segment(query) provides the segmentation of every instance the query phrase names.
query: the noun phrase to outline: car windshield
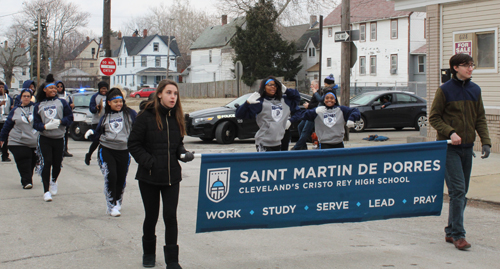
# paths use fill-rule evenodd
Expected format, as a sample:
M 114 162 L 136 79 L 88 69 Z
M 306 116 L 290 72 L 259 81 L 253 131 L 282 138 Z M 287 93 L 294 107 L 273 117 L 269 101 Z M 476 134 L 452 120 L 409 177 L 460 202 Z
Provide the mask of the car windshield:
M 368 105 L 374 98 L 378 96 L 378 94 L 368 93 L 363 93 L 365 94 L 357 95 L 350 99 L 350 104 L 355 105 Z
M 92 96 L 91 94 L 86 94 L 82 95 L 76 95 L 72 96 L 74 105 L 77 107 L 88 107 L 90 102 L 90 100 Z
M 226 105 L 225 106 L 225 107 L 229 107 L 233 108 L 237 107 L 234 105 L 237 104 L 240 106 L 248 99 L 249 95 L 250 94 L 245 94 L 247 95 L 244 95 L 232 101 Z

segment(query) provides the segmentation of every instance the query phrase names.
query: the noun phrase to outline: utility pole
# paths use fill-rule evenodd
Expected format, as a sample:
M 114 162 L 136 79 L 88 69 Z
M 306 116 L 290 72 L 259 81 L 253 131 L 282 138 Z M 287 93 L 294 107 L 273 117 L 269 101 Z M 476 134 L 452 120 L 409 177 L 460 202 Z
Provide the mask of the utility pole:
M 38 28 L 37 37 L 38 35 L 37 44 L 37 84 L 37 88 L 40 84 L 40 69 L 41 63 L 40 65 L 41 57 L 41 9 L 38 9 L 38 20 L 37 25 L 38 23 Z
M 112 57 L 111 47 L 110 43 L 111 33 L 111 0 L 103 0 L 103 34 L 102 43 L 103 49 L 105 53 L 105 57 Z M 108 76 L 103 76 L 103 81 L 106 81 L 109 85 L 110 81 L 110 77 Z
M 351 47 L 351 42 L 342 42 L 341 45 L 341 101 L 342 105 L 346 106 L 350 106 L 350 75 Z M 350 27 L 350 0 L 342 0 L 341 19 L 341 31 L 348 31 Z M 349 141 L 349 131 L 347 127 L 346 129 L 344 140 Z
M 323 17 L 324 16 L 320 15 L 319 26 L 320 31 L 319 32 L 319 42 L 320 46 L 319 55 L 319 75 L 318 84 L 320 89 L 321 89 L 322 81 L 322 54 L 323 48 L 322 50 L 323 38 Z

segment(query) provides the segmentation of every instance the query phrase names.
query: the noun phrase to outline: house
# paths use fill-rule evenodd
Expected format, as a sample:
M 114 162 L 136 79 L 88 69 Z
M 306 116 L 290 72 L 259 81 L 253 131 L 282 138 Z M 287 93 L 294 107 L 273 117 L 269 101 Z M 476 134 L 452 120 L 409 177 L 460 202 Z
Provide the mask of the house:
M 426 16 L 425 12 L 398 11 L 394 10 L 394 3 L 386 0 L 374 0 L 370 1 L 360 0 L 351 0 L 350 6 L 351 22 L 351 30 L 360 30 L 360 40 L 354 42 L 357 48 L 357 60 L 351 71 L 351 94 L 365 90 L 372 90 L 380 87 L 387 88 L 407 89 L 413 90 L 419 82 L 424 80 L 420 77 L 425 74 L 425 67 L 426 55 L 423 47 L 426 43 L 424 26 Z M 322 76 L 321 80 L 330 74 L 334 74 L 337 79 L 336 83 L 340 83 L 341 65 L 341 42 L 334 42 L 335 32 L 341 31 L 341 4 L 325 18 L 323 31 Z M 424 61 L 423 69 L 419 68 L 418 61 Z
M 79 46 L 68 55 L 65 60 L 65 69 L 73 68 L 77 68 L 90 75 L 98 76 L 99 68 L 98 56 L 99 44 L 95 39 L 90 40 L 88 36 Z
M 246 22 L 244 17 L 234 19 L 229 23 L 227 23 L 227 15 L 223 15 L 221 21 L 221 25 L 211 26 L 205 29 L 205 30 L 190 47 L 191 57 L 191 64 L 183 73 L 186 82 L 191 83 L 195 83 L 217 81 L 230 80 L 234 79 L 234 75 L 231 69 L 234 69 L 233 58 L 235 54 L 234 49 L 230 46 L 230 42 L 236 31 L 236 26 L 241 26 Z
M 452 55 L 459 53 L 466 53 L 472 56 L 475 62 L 476 68 L 473 72 L 473 81 L 481 87 L 483 103 L 484 103 L 489 130 L 489 134 L 492 142 L 492 152 L 500 153 L 500 91 L 498 91 L 498 83 L 500 76 L 498 68 L 499 64 L 499 52 L 500 42 L 498 36 L 498 27 L 500 20 L 498 13 L 500 9 L 500 0 L 430 0 L 426 1 L 412 0 L 391 0 L 395 5 L 395 9 L 402 12 L 426 12 L 426 32 L 428 33 L 426 45 L 428 62 L 426 62 L 428 111 L 438 87 L 449 78 L 449 60 Z M 426 139 L 430 141 L 435 140 L 436 134 L 435 130 L 429 126 Z M 481 144 L 478 138 L 473 149 L 481 151 Z
M 11 88 L 22 88 L 23 82 L 30 79 L 30 65 L 27 54 L 25 46 L 20 46 L 22 47 L 15 48 L 13 52 L 13 57 L 19 57 L 15 61 L 16 65 L 13 69 L 13 75 L 10 84 Z M 0 61 L 4 61 L 3 55 L 8 58 L 11 54 L 5 51 L 4 47 L 0 47 Z M 6 77 L 1 63 L 0 66 L 0 80 L 7 84 Z M 8 41 L 4 41 L 6 48 L 8 45 Z
M 110 77 L 111 85 L 120 85 L 129 90 L 134 91 L 138 90 L 143 87 L 156 87 L 160 81 L 167 77 L 167 67 L 168 69 L 168 78 L 177 81 L 180 74 L 177 71 L 177 58 L 181 55 L 174 36 L 162 36 L 158 35 L 148 36 L 144 29 L 142 38 L 136 35 L 132 36 L 124 36 L 121 41 L 120 46 L 114 55 L 117 64 L 115 73 Z

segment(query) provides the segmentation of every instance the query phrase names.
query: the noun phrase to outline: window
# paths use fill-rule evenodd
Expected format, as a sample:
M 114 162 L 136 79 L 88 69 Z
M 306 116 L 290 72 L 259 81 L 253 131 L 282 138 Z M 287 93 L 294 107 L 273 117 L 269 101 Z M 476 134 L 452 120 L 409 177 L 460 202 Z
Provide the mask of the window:
M 25 81 L 19 80 L 19 87 L 17 88 L 22 88 L 22 86 L 24 82 Z
M 327 67 L 331 67 L 332 65 L 332 63 L 331 58 L 327 58 Z
M 418 58 L 418 73 L 425 73 L 425 56 L 423 55 L 419 55 Z
M 315 48 L 310 48 L 308 49 L 309 51 L 309 57 L 315 57 Z
M 415 97 L 410 95 L 404 94 L 396 94 L 397 104 L 404 104 L 417 103 L 418 101 L 419 100 Z
M 153 45 L 153 50 L 154 52 L 158 52 L 159 50 L 159 43 L 158 42 L 154 42 Z
M 94 59 L 94 57 L 96 53 L 95 48 L 91 48 L 92 59 L 93 57 Z
M 127 76 L 125 76 L 125 85 L 127 85 Z
M 391 39 L 397 39 L 398 37 L 398 20 L 391 20 Z
M 328 28 L 328 37 L 332 37 L 333 33 L 333 28 Z
M 364 23 L 362 24 L 360 24 L 360 41 L 362 42 L 366 41 L 366 24 Z
M 370 75 L 376 75 L 377 65 L 377 60 L 376 56 L 370 56 Z
M 125 57 L 125 67 L 127 67 L 127 57 Z
M 26 68 L 22 68 L 22 75 L 26 75 Z M 21 88 L 22 88 L 22 87 L 21 86 Z
M 90 67 L 93 68 L 94 67 L 94 63 L 90 63 Z
M 155 67 L 160 67 L 161 65 L 161 56 L 155 56 Z
M 141 56 L 141 66 L 143 67 L 147 67 L 147 56 Z
M 366 73 L 366 58 L 365 56 L 361 56 L 359 62 L 360 73 L 361 75 L 365 75 Z
M 162 79 L 162 77 L 160 76 L 155 76 L 155 84 L 159 84 Z
M 370 22 L 370 40 L 377 40 L 377 24 L 376 22 L 372 22 L 371 24 Z
M 392 54 L 390 57 L 391 61 L 390 72 L 392 74 L 397 74 L 398 62 L 398 55 L 396 54 Z
M 212 63 L 212 50 L 209 50 L 209 63 Z
M 147 82 L 147 76 L 142 76 L 141 84 L 142 82 L 142 84 L 146 84 Z
M 478 68 L 495 68 L 495 59 L 494 55 L 495 49 L 495 35 L 493 31 L 488 33 L 476 33 L 477 41 L 477 51 L 475 59 L 477 69 Z
M 132 67 L 135 67 L 135 56 L 133 56 L 132 61 Z
M 494 70 L 498 67 L 496 62 L 497 54 L 496 48 L 497 44 L 497 28 L 491 28 L 489 29 L 454 33 L 454 54 L 464 53 L 473 57 L 476 68 L 476 72 L 484 70 Z

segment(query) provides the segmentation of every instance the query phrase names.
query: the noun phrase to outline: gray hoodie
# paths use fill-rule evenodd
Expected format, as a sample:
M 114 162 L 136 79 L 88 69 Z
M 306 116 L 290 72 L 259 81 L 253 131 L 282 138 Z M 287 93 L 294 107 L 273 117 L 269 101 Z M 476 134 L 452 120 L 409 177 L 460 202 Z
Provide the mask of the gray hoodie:
M 255 136 L 256 145 L 260 145 L 268 147 L 272 147 L 281 145 L 281 139 L 283 138 L 285 131 L 286 123 L 290 116 L 291 111 L 289 106 L 285 102 L 283 98 L 281 100 L 271 99 L 269 100 L 264 98 L 262 105 L 262 110 L 256 117 L 256 121 L 259 127 L 259 129 Z

